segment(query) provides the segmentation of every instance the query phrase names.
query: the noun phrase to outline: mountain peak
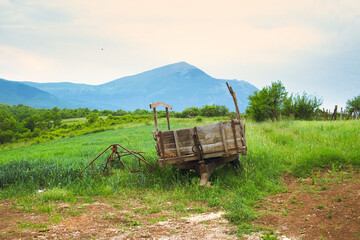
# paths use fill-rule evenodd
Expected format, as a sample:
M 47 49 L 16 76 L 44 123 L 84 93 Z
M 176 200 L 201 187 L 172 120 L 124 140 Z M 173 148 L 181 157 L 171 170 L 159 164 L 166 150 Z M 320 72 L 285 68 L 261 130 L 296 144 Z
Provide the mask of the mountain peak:
M 189 71 L 190 70 L 200 70 L 194 66 L 183 61 L 181 62 L 171 64 L 156 68 L 149 71 L 156 71 L 154 72 L 160 71 L 164 73 L 165 72 L 169 72 L 173 73 L 177 72 L 184 73 Z

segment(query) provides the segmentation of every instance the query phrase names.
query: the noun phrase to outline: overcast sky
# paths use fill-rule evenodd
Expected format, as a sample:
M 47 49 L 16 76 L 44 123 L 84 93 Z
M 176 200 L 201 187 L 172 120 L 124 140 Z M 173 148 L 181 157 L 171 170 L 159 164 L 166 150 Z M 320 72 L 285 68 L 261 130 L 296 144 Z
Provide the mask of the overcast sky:
M 0 0 L 0 78 L 18 81 L 51 82 L 71 82 L 93 84 L 99 84 L 176 62 L 185 61 L 197 67 L 216 78 L 245 80 L 260 88 L 269 84 L 273 81 L 281 80 L 289 92 L 305 92 L 324 98 L 324 107 L 333 108 L 335 103 L 344 108 L 346 100 L 360 94 L 360 0 L 290 0 L 245 0 L 200 1 L 194 0 L 128 0 L 104 0 L 100 1 L 86 0 L 45 0 L 19 1 Z

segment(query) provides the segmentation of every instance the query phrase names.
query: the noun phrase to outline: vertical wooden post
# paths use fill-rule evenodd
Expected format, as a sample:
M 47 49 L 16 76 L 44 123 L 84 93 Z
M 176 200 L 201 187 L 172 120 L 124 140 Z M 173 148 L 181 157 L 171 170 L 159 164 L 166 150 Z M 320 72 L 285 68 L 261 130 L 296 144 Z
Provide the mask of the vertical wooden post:
M 337 105 L 335 105 L 335 107 L 334 112 L 332 116 L 332 120 L 336 120 L 337 118 Z
M 329 112 L 330 112 L 328 108 L 326 113 L 326 117 L 327 121 L 329 118 Z
M 238 120 L 241 121 L 241 117 L 240 112 L 238 108 L 237 99 L 235 93 L 232 88 L 232 86 L 231 88 L 227 82 L 226 82 L 228 89 L 233 98 L 233 99 L 235 106 L 237 117 Z
M 166 109 L 166 113 L 168 128 L 169 131 L 170 129 L 170 125 L 169 116 L 168 107 L 164 108 Z
M 155 124 L 156 130 L 157 133 L 158 131 L 158 125 L 156 113 L 156 107 L 154 107 L 153 110 Z
M 340 122 L 342 119 L 343 107 L 341 107 L 340 118 Z

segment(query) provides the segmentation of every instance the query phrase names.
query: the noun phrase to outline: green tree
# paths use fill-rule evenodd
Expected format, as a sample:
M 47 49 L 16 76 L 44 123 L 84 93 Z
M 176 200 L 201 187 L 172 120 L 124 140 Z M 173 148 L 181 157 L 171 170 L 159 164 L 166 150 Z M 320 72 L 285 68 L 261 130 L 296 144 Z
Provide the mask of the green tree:
M 225 107 L 227 106 L 222 105 L 218 105 L 212 104 L 214 105 L 206 105 L 199 109 L 200 110 L 200 114 L 198 115 L 209 117 L 224 116 L 228 114 L 229 113 L 229 109 Z
M 320 99 L 314 96 L 308 95 L 305 91 L 301 97 L 298 93 L 294 99 L 293 108 L 295 118 L 298 119 L 310 120 L 315 114 L 315 110 L 322 104 L 322 99 Z
M 99 120 L 99 117 L 97 113 L 93 113 L 86 115 L 87 122 L 91 124 L 94 123 Z
M 53 122 L 54 116 L 52 112 L 51 111 L 47 111 L 42 115 L 42 119 L 44 123 L 44 127 L 48 129 L 49 129 L 53 126 Z
M 360 109 L 360 95 L 359 95 L 357 96 L 352 99 L 347 100 L 346 104 L 346 108 L 347 112 L 352 113 L 356 107 L 359 115 Z
M 280 111 L 283 103 L 284 99 L 286 99 L 287 93 L 283 84 L 279 81 L 275 82 L 272 82 L 271 86 L 267 86 L 259 91 L 255 91 L 254 94 L 249 96 L 248 99 L 250 100 L 249 105 L 246 110 L 246 112 L 250 117 L 256 121 L 263 121 L 269 118 L 273 121 L 279 120 Z
M 35 114 L 31 116 L 27 119 L 26 118 L 25 124 L 24 126 L 32 132 L 37 128 L 41 127 L 39 126 L 41 121 L 41 118 L 39 114 Z
M 284 98 L 282 111 L 281 111 L 285 116 L 289 117 L 293 114 L 294 114 L 293 96 L 293 95 L 292 93 L 289 97 Z
M 187 118 L 189 116 L 191 117 L 195 117 L 199 115 L 200 113 L 200 111 L 198 107 L 188 107 L 183 110 L 184 114 Z

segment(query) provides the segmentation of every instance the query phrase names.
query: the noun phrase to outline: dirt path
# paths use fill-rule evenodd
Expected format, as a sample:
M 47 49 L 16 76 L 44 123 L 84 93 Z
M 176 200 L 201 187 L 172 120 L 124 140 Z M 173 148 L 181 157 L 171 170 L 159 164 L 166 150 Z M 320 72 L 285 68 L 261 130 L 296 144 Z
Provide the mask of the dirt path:
M 63 209 L 64 217 L 56 224 L 51 221 L 52 217 L 47 214 L 34 213 L 15 209 L 12 203 L 8 199 L 0 204 L 0 239 L 80 239 L 87 238 L 91 239 L 95 238 L 100 239 L 204 239 L 238 239 L 232 232 L 235 228 L 225 220 L 222 216 L 225 212 L 211 212 L 196 214 L 186 217 L 181 217 L 175 216 L 173 212 L 164 212 L 152 214 L 147 216 L 136 214 L 132 211 L 115 209 L 111 204 L 100 202 L 88 203 L 83 207 L 81 213 L 75 216 L 68 215 L 67 212 L 72 207 L 64 203 L 57 206 Z M 156 221 L 162 216 L 172 216 L 163 221 Z

